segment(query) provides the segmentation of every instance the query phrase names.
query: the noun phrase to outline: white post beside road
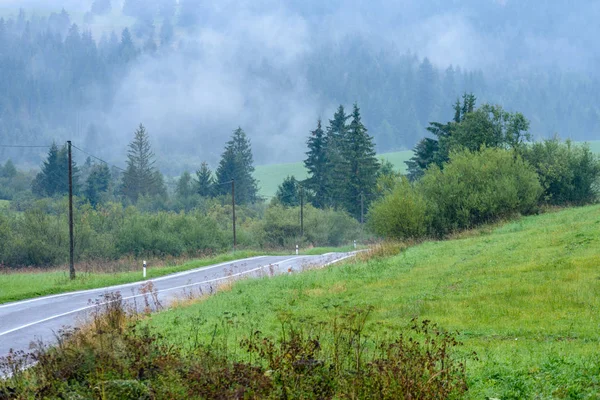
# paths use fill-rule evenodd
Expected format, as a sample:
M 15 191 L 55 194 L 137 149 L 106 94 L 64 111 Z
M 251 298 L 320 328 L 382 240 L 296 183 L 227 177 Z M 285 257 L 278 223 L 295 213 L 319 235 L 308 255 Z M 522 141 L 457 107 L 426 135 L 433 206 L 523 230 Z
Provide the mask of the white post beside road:
M 355 239 L 353 245 L 354 243 L 354 249 L 358 248 L 357 247 L 357 243 Z
M 299 247 L 300 246 L 296 245 L 296 255 L 299 255 Z
M 147 263 L 144 259 L 143 264 L 143 278 L 146 278 L 147 274 Z

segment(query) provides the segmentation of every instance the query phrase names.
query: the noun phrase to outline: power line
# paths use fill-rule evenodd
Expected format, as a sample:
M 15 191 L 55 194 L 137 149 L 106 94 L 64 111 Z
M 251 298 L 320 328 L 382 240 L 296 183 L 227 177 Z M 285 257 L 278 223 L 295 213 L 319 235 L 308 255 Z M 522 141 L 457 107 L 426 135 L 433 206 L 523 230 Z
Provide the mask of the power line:
M 107 165 L 113 166 L 115 168 L 121 171 L 125 172 L 125 170 L 113 164 L 109 163 L 102 159 L 74 145 L 72 145 L 72 147 L 78 150 L 92 158 L 93 158 Z
M 35 145 L 0 145 L 0 148 L 50 148 L 53 146 Z

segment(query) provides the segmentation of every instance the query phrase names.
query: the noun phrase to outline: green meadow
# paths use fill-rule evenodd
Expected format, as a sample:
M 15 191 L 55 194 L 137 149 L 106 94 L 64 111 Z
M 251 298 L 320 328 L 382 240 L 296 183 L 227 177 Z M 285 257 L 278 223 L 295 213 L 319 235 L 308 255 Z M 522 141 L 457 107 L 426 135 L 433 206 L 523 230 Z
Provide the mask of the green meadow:
M 600 398 L 600 228 L 600 206 L 596 205 L 523 218 L 512 222 L 465 233 L 446 241 L 430 241 L 410 247 L 393 256 L 378 256 L 299 274 L 239 282 L 213 296 L 186 307 L 178 307 L 153 316 L 149 323 L 170 342 L 183 347 L 199 336 L 207 341 L 224 340 L 239 340 L 256 330 L 275 336 L 281 331 L 282 321 L 300 325 L 325 323 L 337 315 L 355 307 L 373 307 L 365 330 L 373 338 L 405 331 L 413 318 L 430 320 L 447 330 L 456 332 L 463 345 L 455 356 L 466 360 L 469 385 L 468 398 L 476 399 L 497 398 L 501 399 Z

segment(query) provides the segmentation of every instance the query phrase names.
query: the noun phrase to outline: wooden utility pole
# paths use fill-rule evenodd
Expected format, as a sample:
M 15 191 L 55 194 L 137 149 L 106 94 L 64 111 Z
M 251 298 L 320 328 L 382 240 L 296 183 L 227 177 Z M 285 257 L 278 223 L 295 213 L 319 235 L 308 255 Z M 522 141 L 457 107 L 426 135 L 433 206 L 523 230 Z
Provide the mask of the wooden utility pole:
M 73 177 L 72 146 L 71 141 L 67 141 L 68 147 L 68 170 L 69 192 L 69 248 L 69 265 L 70 279 L 74 280 L 76 276 L 74 264 L 74 238 L 73 215 Z
M 360 193 L 361 207 L 361 225 L 365 224 L 364 223 L 364 193 L 362 192 Z
M 303 213 L 304 207 L 304 191 L 303 186 L 300 186 L 300 195 L 301 207 L 300 211 L 301 229 L 301 237 L 305 236 L 304 235 L 304 211 Z
M 231 183 L 232 187 L 232 209 L 233 235 L 233 250 L 235 251 L 237 243 L 236 236 L 236 225 L 235 204 L 235 183 L 233 179 L 232 179 Z

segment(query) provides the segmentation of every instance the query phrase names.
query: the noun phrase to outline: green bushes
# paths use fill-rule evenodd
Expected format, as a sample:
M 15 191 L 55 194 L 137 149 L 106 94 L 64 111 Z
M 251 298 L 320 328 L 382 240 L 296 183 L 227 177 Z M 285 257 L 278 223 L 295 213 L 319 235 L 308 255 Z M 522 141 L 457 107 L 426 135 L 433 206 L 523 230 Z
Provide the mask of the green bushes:
M 375 203 L 369 215 L 369 225 L 379 235 L 398 239 L 417 238 L 427 235 L 437 236 L 520 213 L 525 214 L 533 212 L 536 208 L 542 191 L 537 175 L 534 169 L 513 152 L 500 149 L 484 148 L 477 152 L 464 151 L 451 154 L 449 163 L 442 170 L 435 165 L 428 169 L 420 181 L 412 185 L 403 178 L 392 193 Z
M 273 204 L 267 208 L 260 230 L 263 234 L 262 244 L 266 247 L 285 247 L 289 248 L 301 243 L 323 246 L 338 246 L 352 241 L 360 236 L 360 224 L 353 218 L 343 212 L 318 209 L 308 205 L 304 207 L 304 238 L 301 237 L 300 216 L 300 207 L 287 207 L 277 204 Z
M 134 206 L 124 207 L 118 203 L 109 203 L 94 208 L 88 203 L 77 202 L 74 215 L 75 251 L 76 261 L 113 260 L 126 256 L 140 257 L 192 257 L 222 252 L 231 248 L 233 242 L 232 231 L 232 211 L 230 205 L 222 205 L 216 200 L 200 209 L 179 213 L 162 211 L 150 213 L 143 212 Z M 305 236 L 300 235 L 300 209 L 277 206 L 251 205 L 236 208 L 238 248 L 265 248 L 269 249 L 292 248 L 297 244 L 320 246 L 336 246 L 350 242 L 358 237 L 359 224 L 345 213 L 319 210 L 309 206 L 305 207 Z M 48 267 L 63 264 L 68 261 L 68 224 L 67 203 L 65 199 L 45 199 L 37 201 L 23 213 L 11 212 L 0 212 L 0 265 L 9 267 L 38 266 Z
M 556 138 L 532 144 L 524 153 L 524 158 L 537 170 L 544 192 L 544 201 L 553 205 L 564 205 L 569 204 L 582 205 L 596 201 L 598 180 L 600 176 L 600 161 L 591 151 L 588 145 L 576 145 L 569 141 L 561 142 Z
M 379 200 L 373 205 L 372 210 L 369 214 L 369 226 L 377 233 L 387 238 L 400 239 L 426 236 L 431 219 L 428 213 L 428 208 L 424 196 L 410 184 L 407 178 L 403 177 L 396 185 L 392 193 Z
M 430 233 L 435 234 L 443 234 L 518 214 L 527 214 L 536 209 L 542 190 L 534 169 L 513 152 L 500 149 L 487 148 L 476 152 L 465 151 L 451 154 L 449 163 L 442 170 L 435 166 L 428 170 L 417 186 L 417 189 L 427 201 L 431 218 Z

